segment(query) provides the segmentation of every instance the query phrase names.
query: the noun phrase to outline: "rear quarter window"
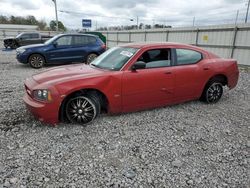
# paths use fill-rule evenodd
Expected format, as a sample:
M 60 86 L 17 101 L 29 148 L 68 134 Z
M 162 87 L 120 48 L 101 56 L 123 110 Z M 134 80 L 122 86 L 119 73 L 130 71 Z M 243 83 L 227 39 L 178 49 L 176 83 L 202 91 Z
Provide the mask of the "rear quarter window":
M 74 36 L 74 45 L 86 45 L 91 44 L 96 42 L 96 38 L 95 37 L 87 36 Z
M 186 49 L 176 49 L 177 63 L 177 65 L 183 65 L 194 64 L 200 61 L 203 57 L 201 53 L 197 51 Z
M 96 38 L 94 37 L 88 37 L 88 43 L 90 43 L 91 44 L 96 42 Z

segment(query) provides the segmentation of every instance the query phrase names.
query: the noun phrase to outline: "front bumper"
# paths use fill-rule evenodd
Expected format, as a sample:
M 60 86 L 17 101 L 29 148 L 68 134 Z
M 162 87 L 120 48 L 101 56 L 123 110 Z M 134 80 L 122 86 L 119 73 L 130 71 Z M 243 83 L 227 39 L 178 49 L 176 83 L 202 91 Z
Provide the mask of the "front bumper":
M 17 53 L 16 56 L 16 60 L 17 58 L 18 62 L 25 64 L 29 63 L 28 62 L 28 59 L 29 55 L 24 53 Z
M 38 120 L 43 122 L 46 123 L 54 125 L 58 123 L 59 121 L 58 115 L 59 111 L 59 107 L 56 104 L 52 103 L 44 103 L 36 101 L 33 99 L 26 93 L 24 97 L 23 98 L 25 104 L 28 109 Z

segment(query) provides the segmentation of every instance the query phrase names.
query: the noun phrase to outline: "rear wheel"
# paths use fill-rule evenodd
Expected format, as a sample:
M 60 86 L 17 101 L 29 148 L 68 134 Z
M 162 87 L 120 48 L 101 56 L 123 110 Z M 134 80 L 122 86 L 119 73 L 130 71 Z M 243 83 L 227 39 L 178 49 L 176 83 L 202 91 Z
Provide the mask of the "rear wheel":
M 97 97 L 93 95 L 88 95 L 84 96 L 77 96 L 70 99 L 66 102 L 66 105 L 65 110 L 67 119 L 72 123 L 75 123 L 84 125 L 93 121 L 100 113 L 100 103 L 98 97 Z
M 90 64 L 93 60 L 97 58 L 97 54 L 93 53 L 89 54 L 87 57 L 86 64 Z
M 223 92 L 223 87 L 222 83 L 221 83 L 217 81 L 212 81 L 208 83 L 203 92 L 202 97 L 203 100 L 208 103 L 215 103 L 219 101 L 222 96 Z
M 28 61 L 30 65 L 32 68 L 37 68 L 35 69 L 43 67 L 44 63 L 45 65 L 45 60 L 43 56 L 39 54 L 34 54 L 30 56 Z

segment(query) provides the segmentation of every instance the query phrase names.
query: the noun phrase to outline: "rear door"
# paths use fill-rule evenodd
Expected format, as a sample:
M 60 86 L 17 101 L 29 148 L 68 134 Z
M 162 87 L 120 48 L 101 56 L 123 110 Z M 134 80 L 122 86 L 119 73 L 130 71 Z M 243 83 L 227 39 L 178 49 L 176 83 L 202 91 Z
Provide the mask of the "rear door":
M 39 33 L 34 33 L 30 34 L 31 37 L 28 42 L 30 43 L 28 44 L 36 44 L 41 43 L 41 41 Z
M 147 64 L 145 69 L 140 69 L 135 71 L 129 70 L 124 71 L 122 82 L 122 104 L 124 112 L 149 108 L 160 106 L 163 106 L 170 103 L 173 98 L 174 90 L 174 80 L 172 72 L 171 61 L 171 49 L 155 49 L 146 51 L 136 60 L 139 61 L 143 61 Z
M 205 77 L 204 72 L 200 65 L 201 62 L 202 64 L 203 58 L 203 54 L 197 51 L 189 49 L 188 49 L 179 48 L 175 50 L 175 63 L 174 69 L 175 77 L 175 99 L 179 102 L 194 99 L 198 97 L 199 97 L 200 92 L 202 89 Z
M 95 46 L 96 42 L 96 38 L 91 36 L 80 35 L 77 35 L 73 36 L 73 44 L 72 48 L 74 49 L 74 55 L 77 57 L 77 61 L 81 62 L 85 61 L 88 54 L 92 52 L 96 51 Z

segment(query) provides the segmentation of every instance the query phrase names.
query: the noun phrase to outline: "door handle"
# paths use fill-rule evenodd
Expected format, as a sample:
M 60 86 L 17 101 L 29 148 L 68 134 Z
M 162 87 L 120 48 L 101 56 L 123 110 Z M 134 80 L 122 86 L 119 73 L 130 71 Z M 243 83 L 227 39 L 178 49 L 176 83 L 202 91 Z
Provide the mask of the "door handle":
M 208 69 L 210 68 L 207 67 L 203 68 L 203 70 L 210 70 Z
M 166 72 L 163 74 L 172 74 L 172 72 Z

